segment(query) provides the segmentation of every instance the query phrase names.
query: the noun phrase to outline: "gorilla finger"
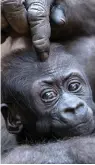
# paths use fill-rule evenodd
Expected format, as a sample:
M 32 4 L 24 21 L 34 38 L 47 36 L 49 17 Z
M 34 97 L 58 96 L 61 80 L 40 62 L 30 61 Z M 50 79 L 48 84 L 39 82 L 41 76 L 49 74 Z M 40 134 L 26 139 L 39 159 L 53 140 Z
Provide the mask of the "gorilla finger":
M 52 19 L 55 23 L 60 25 L 65 23 L 66 22 L 66 18 L 65 17 L 63 7 L 62 9 L 61 5 L 56 5 L 52 7 L 51 12 L 51 17 Z
M 51 28 L 49 26 L 48 24 L 47 26 L 45 22 L 45 25 L 41 26 L 40 25 L 39 23 L 38 26 L 33 29 L 32 27 L 31 30 L 32 34 L 34 33 L 35 35 L 32 35 L 32 39 L 32 41 L 38 56 L 41 61 L 43 61 L 47 59 L 48 57 L 50 44 L 49 41 L 49 34 L 47 34 L 46 30 Z M 46 26 L 48 27 L 45 27 Z M 36 31 L 36 34 L 35 33 Z
M 15 31 L 19 33 L 23 33 L 22 34 L 27 32 L 28 30 L 27 14 L 27 12 L 21 0 L 2 0 L 3 11 L 6 18 L 8 22 Z
M 28 19 L 30 26 L 32 37 L 33 44 L 38 55 L 41 60 L 45 60 L 48 56 L 49 50 L 49 44 L 50 30 L 49 17 L 50 3 L 47 2 L 47 0 L 34 0 L 30 1 L 32 0 L 27 0 L 26 3 L 28 10 Z

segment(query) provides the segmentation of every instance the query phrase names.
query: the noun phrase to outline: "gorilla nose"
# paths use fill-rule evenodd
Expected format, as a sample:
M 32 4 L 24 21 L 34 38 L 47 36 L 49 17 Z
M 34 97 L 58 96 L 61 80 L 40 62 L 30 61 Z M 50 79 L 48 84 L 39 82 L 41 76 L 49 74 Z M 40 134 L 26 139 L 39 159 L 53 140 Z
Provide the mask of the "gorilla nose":
M 71 122 L 76 123 L 81 120 L 85 117 L 87 112 L 87 108 L 81 103 L 80 103 L 74 107 L 68 107 L 62 108 L 64 109 L 60 111 L 60 119 L 67 122 L 73 121 Z
M 69 99 L 68 101 L 64 101 L 63 105 L 62 103 L 60 104 L 59 113 L 58 111 L 61 120 L 68 122 L 72 121 L 74 124 L 76 120 L 76 123 L 81 120 L 85 117 L 86 117 L 87 111 L 88 113 L 87 106 L 86 107 L 85 102 L 78 98 L 79 99 L 74 100 L 73 98 L 69 98 Z
M 83 104 L 81 103 L 77 105 L 72 107 L 73 106 L 64 108 L 64 111 L 63 109 L 64 113 L 69 113 L 76 114 L 80 112 L 82 113 L 83 109 Z
M 74 107 L 66 108 L 64 110 L 65 115 L 67 113 L 68 114 L 69 113 L 75 115 L 84 115 L 86 111 L 86 109 L 84 105 L 82 104 L 84 103 L 80 103 Z

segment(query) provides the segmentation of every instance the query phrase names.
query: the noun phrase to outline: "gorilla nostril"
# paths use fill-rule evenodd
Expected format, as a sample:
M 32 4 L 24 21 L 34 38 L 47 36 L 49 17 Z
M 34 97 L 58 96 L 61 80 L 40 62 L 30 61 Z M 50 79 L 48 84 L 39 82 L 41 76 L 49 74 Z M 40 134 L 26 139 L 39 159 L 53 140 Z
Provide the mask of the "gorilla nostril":
M 79 103 L 81 104 L 78 104 L 75 111 L 76 111 L 76 114 L 79 114 L 84 115 L 86 113 L 87 109 L 83 103 Z
M 84 103 L 80 103 L 76 106 L 76 110 L 77 109 L 81 107 L 84 107 Z
M 63 111 L 66 113 L 71 113 L 75 114 L 75 109 L 73 108 L 68 108 Z
M 76 112 L 84 109 L 84 104 L 82 103 L 80 103 L 76 105 L 72 104 L 71 107 L 67 107 L 67 109 L 65 106 L 64 113 L 74 113 L 72 114 L 78 113 Z

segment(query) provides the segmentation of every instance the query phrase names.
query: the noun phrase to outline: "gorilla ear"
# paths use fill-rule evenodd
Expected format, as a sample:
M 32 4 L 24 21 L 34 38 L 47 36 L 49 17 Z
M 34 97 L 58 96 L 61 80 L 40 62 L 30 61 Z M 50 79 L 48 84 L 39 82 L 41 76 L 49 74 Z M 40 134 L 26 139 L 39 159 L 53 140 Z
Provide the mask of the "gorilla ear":
M 5 121 L 6 125 L 8 131 L 13 134 L 17 134 L 21 132 L 23 128 L 23 124 L 21 123 L 20 116 L 19 115 L 13 116 L 12 115 L 7 104 L 3 103 L 2 105 L 1 103 L 1 111 Z

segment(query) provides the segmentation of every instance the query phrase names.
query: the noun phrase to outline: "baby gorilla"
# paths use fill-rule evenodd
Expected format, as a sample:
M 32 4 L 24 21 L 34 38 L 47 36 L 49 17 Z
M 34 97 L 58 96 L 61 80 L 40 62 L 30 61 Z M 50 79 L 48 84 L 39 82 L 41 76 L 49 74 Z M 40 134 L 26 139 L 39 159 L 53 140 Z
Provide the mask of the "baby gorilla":
M 47 140 L 51 139 L 68 137 L 82 135 L 89 135 L 94 134 L 95 128 L 95 106 L 93 101 L 91 89 L 86 76 L 82 69 L 75 59 L 71 54 L 66 53 L 62 45 L 55 44 L 51 46 L 50 55 L 49 59 L 45 62 L 42 63 L 38 61 L 35 55 L 31 50 L 14 53 L 2 59 L 2 104 L 2 113 L 5 120 L 6 126 L 9 132 L 16 135 L 17 142 L 24 143 L 32 143 L 38 140 Z M 20 148 L 14 148 L 13 153 L 9 152 L 9 154 L 5 159 L 4 157 L 3 163 L 68 163 L 79 163 L 83 162 L 84 163 L 89 161 L 87 157 L 89 156 L 89 151 L 83 160 L 71 157 L 67 151 L 69 151 L 71 155 L 76 153 L 75 149 L 79 142 L 82 147 L 84 153 L 87 149 L 83 149 L 83 146 L 86 146 L 86 141 L 89 147 L 95 146 L 95 139 L 83 138 L 77 139 L 77 138 L 73 140 L 62 141 L 55 143 L 50 143 L 42 145 L 34 146 L 28 149 L 27 147 L 23 146 Z M 91 163 L 95 161 L 95 156 L 91 155 Z M 25 161 L 25 150 L 28 155 Z M 74 150 L 71 152 L 70 145 L 72 149 L 74 145 Z M 82 153 L 81 152 L 78 148 L 78 153 Z M 13 160 L 15 156 L 17 157 L 16 160 Z M 93 144 L 89 146 L 92 140 Z M 2 145 L 3 153 L 5 149 L 4 149 Z M 94 154 L 95 152 L 95 148 L 93 148 Z M 18 156 L 19 153 L 23 157 Z M 44 153 L 44 156 L 40 155 Z M 51 153 L 49 157 L 49 152 Z M 2 134 L 3 137 L 3 131 Z

